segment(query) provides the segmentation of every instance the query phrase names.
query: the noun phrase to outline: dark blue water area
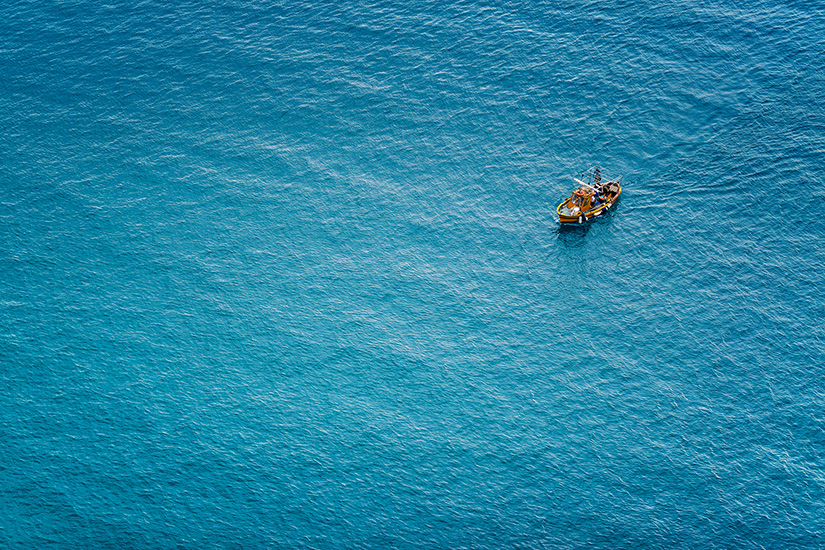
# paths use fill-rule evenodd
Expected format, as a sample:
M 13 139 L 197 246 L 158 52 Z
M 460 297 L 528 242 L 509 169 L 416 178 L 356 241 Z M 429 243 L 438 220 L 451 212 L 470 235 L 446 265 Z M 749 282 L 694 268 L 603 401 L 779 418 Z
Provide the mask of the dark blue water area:
M 825 230 L 825 7 L 816 2 L 454 2 L 16 2 L 0 7 L 0 460 L 0 548 L 825 548 Z M 573 188 L 573 176 L 594 165 L 623 176 L 624 192 L 615 211 L 583 227 L 560 227 L 554 209 Z

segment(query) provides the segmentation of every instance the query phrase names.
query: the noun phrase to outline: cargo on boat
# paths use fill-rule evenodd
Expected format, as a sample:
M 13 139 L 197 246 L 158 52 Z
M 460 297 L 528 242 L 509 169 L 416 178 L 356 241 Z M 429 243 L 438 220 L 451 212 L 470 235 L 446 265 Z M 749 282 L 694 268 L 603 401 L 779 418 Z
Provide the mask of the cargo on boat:
M 580 178 L 574 178 L 578 186 L 569 197 L 562 202 L 557 208 L 557 213 L 562 224 L 581 224 L 608 211 L 618 200 L 622 191 L 621 182 L 622 176 L 615 177 L 603 175 L 598 167 L 594 167 L 584 172 Z

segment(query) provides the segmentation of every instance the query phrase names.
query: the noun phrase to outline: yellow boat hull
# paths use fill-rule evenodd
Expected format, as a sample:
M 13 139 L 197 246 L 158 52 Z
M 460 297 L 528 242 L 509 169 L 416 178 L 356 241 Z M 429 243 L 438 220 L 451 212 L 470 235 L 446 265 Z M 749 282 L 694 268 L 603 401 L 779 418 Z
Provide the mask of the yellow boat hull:
M 561 224 L 582 224 L 607 212 L 618 200 L 621 194 L 622 190 L 621 186 L 617 184 L 619 188 L 617 192 L 611 196 L 608 200 L 596 207 L 585 211 L 580 211 L 574 214 L 566 214 L 562 213 L 563 207 L 567 204 L 569 199 L 565 199 L 557 208 L 557 213 Z

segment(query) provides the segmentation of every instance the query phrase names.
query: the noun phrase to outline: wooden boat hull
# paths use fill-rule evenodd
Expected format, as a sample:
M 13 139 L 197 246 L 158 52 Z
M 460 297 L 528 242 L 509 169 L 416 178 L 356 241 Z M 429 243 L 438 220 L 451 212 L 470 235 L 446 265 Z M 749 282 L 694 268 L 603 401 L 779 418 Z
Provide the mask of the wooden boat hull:
M 556 208 L 560 223 L 565 224 L 582 224 L 607 212 L 619 199 L 623 188 L 617 183 L 618 191 L 607 200 L 595 208 L 590 209 L 583 212 L 579 212 L 573 215 L 562 213 L 562 209 L 568 201 L 567 198 Z

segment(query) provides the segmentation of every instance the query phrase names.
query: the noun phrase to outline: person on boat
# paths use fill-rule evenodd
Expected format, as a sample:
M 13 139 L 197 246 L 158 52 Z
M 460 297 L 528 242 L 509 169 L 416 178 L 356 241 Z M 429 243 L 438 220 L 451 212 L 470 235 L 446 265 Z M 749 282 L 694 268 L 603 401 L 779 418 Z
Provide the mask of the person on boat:
M 594 182 L 596 187 L 600 186 L 601 178 L 600 169 L 596 167 L 594 174 Z

